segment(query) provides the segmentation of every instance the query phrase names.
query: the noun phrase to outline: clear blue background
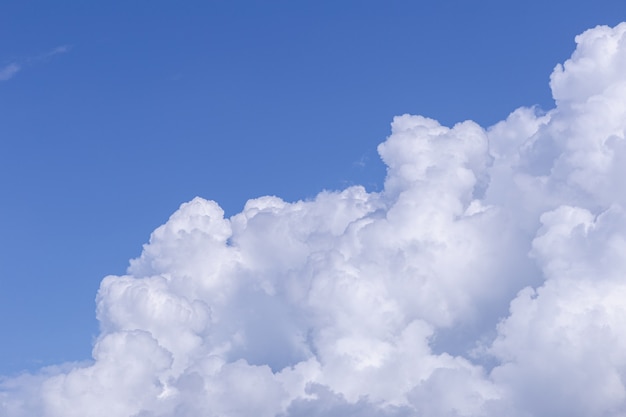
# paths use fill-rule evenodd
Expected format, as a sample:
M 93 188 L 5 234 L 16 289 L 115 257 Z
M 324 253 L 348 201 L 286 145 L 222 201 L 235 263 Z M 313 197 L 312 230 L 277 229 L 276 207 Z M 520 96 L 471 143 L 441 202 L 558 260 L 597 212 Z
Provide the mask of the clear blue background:
M 553 106 L 548 84 L 550 71 L 574 51 L 574 35 L 599 24 L 615 25 L 626 18 L 626 2 L 620 1 L 380 1 L 253 1 L 3 2 L 0 6 L 0 69 L 14 62 L 24 66 L 13 78 L 0 82 L 0 374 L 11 374 L 69 360 L 88 360 L 97 328 L 94 299 L 100 280 L 107 274 L 123 274 L 130 258 L 138 256 L 151 231 L 164 222 L 179 205 L 197 195 L 218 201 L 228 216 L 239 212 L 247 199 L 272 193 L 290 201 L 314 196 L 318 191 L 360 184 L 373 191 L 381 189 L 385 172 L 375 148 L 388 134 L 392 116 L 405 113 L 423 114 L 449 125 L 470 118 L 487 127 L 521 105 Z M 62 44 L 70 46 L 69 52 L 41 58 Z

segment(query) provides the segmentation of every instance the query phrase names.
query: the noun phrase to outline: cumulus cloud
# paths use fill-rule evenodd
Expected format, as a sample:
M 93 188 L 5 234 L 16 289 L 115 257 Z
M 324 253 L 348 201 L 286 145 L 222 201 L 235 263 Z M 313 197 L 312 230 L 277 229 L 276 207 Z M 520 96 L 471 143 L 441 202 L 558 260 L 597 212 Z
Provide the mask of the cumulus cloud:
M 543 114 L 529 107 L 516 110 L 506 119 L 486 129 L 468 120 L 449 128 L 425 117 L 405 115 L 394 118 L 390 137 L 377 148 L 388 169 L 383 192 L 371 193 L 358 186 L 335 192 L 324 191 L 311 200 L 288 203 L 274 196 L 249 200 L 242 212 L 227 219 L 217 203 L 198 198 L 186 203 L 152 234 L 140 257 L 131 261 L 127 275 L 105 277 L 97 294 L 97 315 L 101 328 L 90 363 L 68 364 L 0 381 L 0 414 L 9 417 L 125 416 L 144 417 L 195 416 L 513 416 L 623 416 L 626 412 L 626 280 L 626 195 L 622 191 L 626 163 L 626 25 L 598 27 L 579 35 L 573 57 L 555 68 L 550 83 L 557 107 Z

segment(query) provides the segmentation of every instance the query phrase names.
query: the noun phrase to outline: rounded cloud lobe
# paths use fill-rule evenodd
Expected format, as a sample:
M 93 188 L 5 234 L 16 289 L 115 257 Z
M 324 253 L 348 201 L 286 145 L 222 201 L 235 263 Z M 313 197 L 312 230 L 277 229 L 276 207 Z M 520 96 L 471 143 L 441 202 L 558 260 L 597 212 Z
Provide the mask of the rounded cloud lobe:
M 288 203 L 274 196 L 249 200 L 242 212 L 226 220 L 217 203 L 198 198 L 182 205 L 165 224 L 154 231 L 139 258 L 132 260 L 126 276 L 106 276 L 97 295 L 97 316 L 102 326 L 90 363 L 64 365 L 0 380 L 0 414 L 7 417 L 128 416 L 140 417 L 201 416 L 521 416 L 620 416 L 626 414 L 626 280 L 626 200 L 621 183 L 626 175 L 626 25 L 596 27 L 576 37 L 577 49 L 569 60 L 555 68 L 550 80 L 556 107 L 543 115 L 523 107 L 487 130 L 468 120 L 449 128 L 425 117 L 405 115 L 394 118 L 391 135 L 377 149 L 388 168 L 383 192 L 370 193 L 358 186 L 335 192 L 324 191 L 311 200 Z

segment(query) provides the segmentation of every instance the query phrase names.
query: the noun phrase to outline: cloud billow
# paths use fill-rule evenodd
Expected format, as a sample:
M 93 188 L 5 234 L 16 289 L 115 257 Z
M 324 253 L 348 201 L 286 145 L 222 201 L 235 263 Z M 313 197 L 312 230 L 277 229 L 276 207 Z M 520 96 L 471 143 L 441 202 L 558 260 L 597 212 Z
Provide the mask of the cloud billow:
M 626 198 L 621 184 L 626 175 L 626 22 L 612 28 L 600 26 L 578 36 L 574 55 L 553 71 L 550 84 L 557 107 L 541 115 L 532 108 L 521 108 L 487 130 L 469 120 L 449 128 L 425 117 L 405 115 L 394 118 L 391 135 L 377 149 L 388 168 L 383 192 L 371 193 L 358 186 L 335 192 L 323 191 L 312 200 L 288 203 L 274 196 L 249 200 L 242 212 L 226 220 L 217 203 L 198 198 L 182 205 L 151 237 L 139 258 L 132 260 L 126 276 L 106 276 L 97 295 L 97 316 L 102 327 L 89 364 L 67 364 L 0 381 L 0 415 L 11 417 L 39 415 L 44 417 L 299 416 L 618 416 L 626 414 L 626 280 Z

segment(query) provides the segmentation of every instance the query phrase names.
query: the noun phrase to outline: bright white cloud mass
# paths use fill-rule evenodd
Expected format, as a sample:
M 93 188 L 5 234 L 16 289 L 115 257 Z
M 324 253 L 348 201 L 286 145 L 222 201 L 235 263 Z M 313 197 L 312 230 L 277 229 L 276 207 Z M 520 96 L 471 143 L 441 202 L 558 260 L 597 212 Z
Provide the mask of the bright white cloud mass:
M 182 205 L 165 224 L 154 231 L 139 258 L 131 261 L 127 276 L 106 276 L 97 295 L 97 316 L 102 326 L 89 363 L 72 363 L 0 380 L 0 415 L 5 416 L 79 417 L 306 416 L 569 416 L 626 416 L 626 195 L 622 186 L 626 175 L 626 22 L 614 28 L 600 26 L 579 35 L 573 56 L 553 71 L 550 83 L 557 107 L 545 113 L 523 107 L 487 130 L 469 120 L 449 128 L 425 117 L 405 115 L 394 118 L 391 135 L 377 149 L 388 168 L 384 191 L 372 194 L 357 186 L 337 192 L 321 192 L 314 200 L 288 203 L 274 196 L 249 200 L 242 212 L 226 220 L 218 203 L 198 198 Z

